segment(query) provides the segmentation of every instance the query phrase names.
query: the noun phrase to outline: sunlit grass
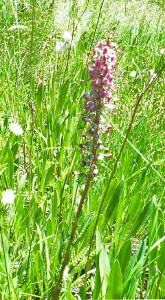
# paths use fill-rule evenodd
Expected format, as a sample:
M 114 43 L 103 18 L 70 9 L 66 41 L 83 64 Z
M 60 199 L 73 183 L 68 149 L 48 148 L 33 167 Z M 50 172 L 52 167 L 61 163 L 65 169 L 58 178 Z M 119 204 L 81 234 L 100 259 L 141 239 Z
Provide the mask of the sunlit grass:
M 111 159 L 106 158 L 99 163 L 99 173 L 92 181 L 81 214 L 74 241 L 71 247 L 70 256 L 62 283 L 61 299 L 79 299 L 85 299 L 83 287 L 85 280 L 85 271 L 90 241 L 102 197 L 129 124 L 137 99 L 151 77 L 151 70 L 157 73 L 165 60 L 160 50 L 165 48 L 164 41 L 164 9 L 162 1 L 104 1 L 100 14 L 100 1 L 78 1 L 3 1 L 0 12 L 2 26 L 0 56 L 1 61 L 0 76 L 0 210 L 0 298 L 5 299 L 52 299 L 52 288 L 56 283 L 61 265 L 65 254 L 73 223 L 86 180 L 79 175 L 82 158 L 79 146 L 82 141 L 81 133 L 85 130 L 82 118 L 83 94 L 89 90 L 88 74 L 85 68 L 89 62 L 88 53 L 101 39 L 107 39 L 111 31 L 113 35 L 113 41 L 117 43 L 121 52 L 118 58 L 117 72 L 122 75 L 116 80 L 120 87 L 116 94 L 117 115 L 111 116 L 106 112 L 105 117 L 113 126 L 109 136 L 103 136 L 103 142 L 110 148 Z M 115 272 L 123 274 L 118 278 L 119 296 L 126 299 L 135 298 L 161 298 L 165 297 L 164 282 L 164 240 L 162 240 L 164 233 L 164 182 L 165 178 L 164 165 L 164 91 L 165 77 L 163 73 L 144 96 L 138 110 L 127 142 L 109 190 L 99 219 L 96 237 L 96 247 L 92 247 L 89 261 L 86 291 L 87 300 L 95 297 L 105 299 L 107 280 L 113 281 Z M 63 51 L 56 51 L 56 43 L 61 40 L 65 30 L 72 34 L 72 45 Z M 13 191 L 15 196 L 14 203 L 2 203 L 5 190 Z M 11 130 L 11 124 L 18 124 L 22 130 L 20 136 Z M 106 264 L 110 264 L 112 271 L 110 278 Z M 112 286 L 107 295 L 113 296 Z M 153 249 L 153 245 L 160 240 L 160 244 Z M 135 77 L 129 76 L 132 71 L 136 72 Z

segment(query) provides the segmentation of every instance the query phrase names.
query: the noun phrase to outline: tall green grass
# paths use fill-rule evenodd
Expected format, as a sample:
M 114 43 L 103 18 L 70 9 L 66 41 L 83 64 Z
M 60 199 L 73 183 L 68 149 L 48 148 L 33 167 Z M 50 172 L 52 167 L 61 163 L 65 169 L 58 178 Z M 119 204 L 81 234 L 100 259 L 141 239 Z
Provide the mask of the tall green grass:
M 145 94 L 138 109 L 129 137 L 106 195 L 99 219 L 93 245 L 89 254 L 90 243 L 101 201 L 106 189 L 110 175 L 119 152 L 138 98 L 150 78 L 150 70 L 158 71 L 165 62 L 159 51 L 164 48 L 164 7 L 162 1 L 89 1 L 8 1 L 3 0 L 0 5 L 1 35 L 0 62 L 0 199 L 5 189 L 15 190 L 16 197 L 13 205 L 4 205 L 0 200 L 0 299 L 52 299 L 53 291 L 59 277 L 60 270 L 66 251 L 76 213 L 81 197 L 85 180 L 72 172 L 80 172 L 82 158 L 79 146 L 84 125 L 81 117 L 83 101 L 83 94 L 89 90 L 88 74 L 85 66 L 90 63 L 87 56 L 100 39 L 106 39 L 110 31 L 113 31 L 113 41 L 118 43 L 120 50 L 118 69 L 120 89 L 116 92 L 118 112 L 113 118 L 107 113 L 104 117 L 114 125 L 109 137 L 105 136 L 102 141 L 109 147 L 112 154 L 111 161 L 107 157 L 99 163 L 99 174 L 93 180 L 88 191 L 71 247 L 67 265 L 60 286 L 60 299 L 158 299 L 165 298 L 164 215 L 164 154 L 163 150 L 164 128 L 164 72 Z M 61 40 L 64 31 L 69 31 L 73 36 L 73 45 L 62 53 L 55 50 L 57 39 Z M 17 136 L 8 129 L 11 122 L 16 122 L 21 126 L 24 132 L 22 136 Z M 136 71 L 136 78 L 130 76 L 130 71 Z

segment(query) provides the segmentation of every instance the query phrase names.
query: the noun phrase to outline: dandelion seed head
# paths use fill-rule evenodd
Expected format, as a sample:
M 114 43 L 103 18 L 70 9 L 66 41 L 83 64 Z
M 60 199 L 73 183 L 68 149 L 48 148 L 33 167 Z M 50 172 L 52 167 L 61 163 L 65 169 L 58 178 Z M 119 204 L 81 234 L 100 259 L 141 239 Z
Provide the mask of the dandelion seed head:
M 65 45 L 65 43 L 60 41 L 57 41 L 56 44 L 56 48 L 55 46 L 56 51 L 60 51 L 63 50 L 63 49 Z
M 155 71 L 151 69 L 150 71 L 149 69 L 150 75 L 151 76 L 154 78 L 158 75 L 154 72 Z
M 136 76 L 136 71 L 131 71 L 129 75 L 130 75 L 130 76 L 135 78 Z
M 10 131 L 11 131 L 16 135 L 18 136 L 23 134 L 23 129 L 16 123 L 11 123 L 9 126 Z
M 72 40 L 72 36 L 71 35 L 68 31 L 64 31 L 64 33 L 62 37 L 66 43 L 67 42 L 70 46 Z
M 165 54 L 165 48 L 162 48 L 160 51 L 161 56 L 162 55 Z
M 14 203 L 15 198 L 15 194 L 13 190 L 9 189 L 8 189 L 2 193 L 2 203 L 5 204 L 10 204 Z

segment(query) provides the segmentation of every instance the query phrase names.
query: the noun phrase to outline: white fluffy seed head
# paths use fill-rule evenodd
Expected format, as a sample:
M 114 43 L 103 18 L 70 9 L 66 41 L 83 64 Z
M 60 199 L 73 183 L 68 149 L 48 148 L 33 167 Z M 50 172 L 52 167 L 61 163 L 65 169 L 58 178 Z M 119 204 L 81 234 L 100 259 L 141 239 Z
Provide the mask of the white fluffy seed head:
M 10 131 L 12 131 L 14 134 L 18 136 L 23 134 L 23 129 L 16 123 L 10 123 L 9 127 Z
M 72 39 L 72 38 L 71 34 L 67 31 L 64 31 L 64 33 L 62 37 L 63 38 L 65 42 L 69 43 L 70 46 Z
M 162 55 L 165 54 L 165 48 L 162 48 L 160 51 L 161 56 Z
M 136 71 L 131 71 L 129 75 L 130 75 L 130 76 L 135 78 L 136 76 Z
M 10 204 L 14 203 L 15 198 L 15 194 L 13 190 L 9 189 L 8 189 L 2 193 L 2 203 L 5 204 Z

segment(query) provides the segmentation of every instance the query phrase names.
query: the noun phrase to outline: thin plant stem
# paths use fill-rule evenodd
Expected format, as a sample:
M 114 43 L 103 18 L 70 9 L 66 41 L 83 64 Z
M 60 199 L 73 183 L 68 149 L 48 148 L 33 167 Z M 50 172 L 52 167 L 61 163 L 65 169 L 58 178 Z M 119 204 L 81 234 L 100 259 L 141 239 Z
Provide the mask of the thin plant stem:
M 87 262 L 86 266 L 86 270 L 85 285 L 86 286 L 87 275 L 89 264 L 89 259 L 91 251 L 93 244 L 94 237 L 98 222 L 101 212 L 106 196 L 111 182 L 114 175 L 119 161 L 124 148 L 131 130 L 133 122 L 135 118 L 136 113 L 141 100 L 144 95 L 155 81 L 159 78 L 165 67 L 165 64 L 164 64 L 156 76 L 150 79 L 147 85 L 144 89 L 143 91 L 138 98 L 133 114 L 128 128 L 127 133 L 125 137 L 119 153 L 117 158 L 113 169 L 111 174 L 105 191 L 101 202 L 97 217 L 92 235 L 89 249 L 88 254 Z
M 52 299 L 58 299 L 59 294 L 60 290 L 60 285 L 62 278 L 64 270 L 68 262 L 70 253 L 70 248 L 72 244 L 77 227 L 79 219 L 82 209 L 90 184 L 91 181 L 93 177 L 93 166 L 96 162 L 97 158 L 96 151 L 97 153 L 97 148 L 95 147 L 96 143 L 96 138 L 98 134 L 98 126 L 97 127 L 95 130 L 95 133 L 93 137 L 93 144 L 92 149 L 93 159 L 90 164 L 89 173 L 88 177 L 87 177 L 85 186 L 84 191 L 81 198 L 78 208 L 73 225 L 70 238 L 67 247 L 66 252 L 60 271 L 59 277 L 56 284 Z M 95 121 L 94 123 L 98 125 L 98 124 L 99 124 L 99 110 L 101 106 L 100 100 L 99 99 L 98 109 L 96 112 Z
M 59 277 L 56 284 L 53 294 L 52 299 L 54 300 L 58 299 L 59 294 L 60 290 L 60 284 L 62 279 L 63 273 L 68 261 L 70 253 L 70 248 L 72 244 L 76 230 L 78 223 L 79 217 L 81 213 L 82 207 L 84 203 L 85 198 L 89 188 L 92 177 L 93 177 L 91 173 L 88 176 L 82 197 L 81 196 L 81 200 L 79 204 L 79 205 L 75 218 L 73 225 L 71 234 L 67 247 L 66 253 L 61 267 Z
M 34 126 L 34 113 L 33 104 L 30 98 L 29 100 L 29 104 L 31 112 L 32 120 L 32 128 L 31 141 L 30 145 L 29 160 L 29 212 L 31 217 L 31 204 L 30 206 L 31 198 L 31 188 L 32 170 L 32 152 L 33 144 Z M 35 8 L 36 0 L 33 1 L 32 18 L 32 24 L 31 41 L 31 57 L 30 61 L 31 71 L 31 77 L 33 80 L 33 65 L 32 67 L 33 59 L 33 53 L 34 37 L 35 19 Z

